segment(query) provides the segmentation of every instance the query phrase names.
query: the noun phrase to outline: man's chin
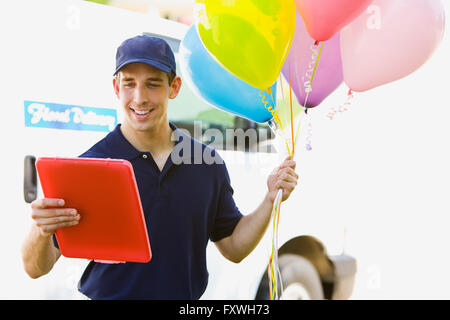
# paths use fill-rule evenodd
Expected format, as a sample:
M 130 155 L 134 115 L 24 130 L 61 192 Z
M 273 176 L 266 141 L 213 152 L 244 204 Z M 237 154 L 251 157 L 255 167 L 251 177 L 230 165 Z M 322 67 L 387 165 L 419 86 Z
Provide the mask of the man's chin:
M 137 132 L 151 132 L 158 129 L 158 127 L 157 123 L 151 122 L 150 124 L 149 122 L 145 123 L 138 123 L 134 122 L 133 124 L 132 122 L 132 128 Z

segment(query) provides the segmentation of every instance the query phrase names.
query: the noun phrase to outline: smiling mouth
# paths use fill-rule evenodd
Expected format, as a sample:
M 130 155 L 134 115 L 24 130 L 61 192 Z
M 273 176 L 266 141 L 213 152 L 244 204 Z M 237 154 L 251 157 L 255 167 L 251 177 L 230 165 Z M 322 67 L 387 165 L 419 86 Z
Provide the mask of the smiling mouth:
M 145 116 L 151 113 L 154 109 L 142 110 L 138 110 L 131 108 L 130 108 L 136 115 L 141 116 Z

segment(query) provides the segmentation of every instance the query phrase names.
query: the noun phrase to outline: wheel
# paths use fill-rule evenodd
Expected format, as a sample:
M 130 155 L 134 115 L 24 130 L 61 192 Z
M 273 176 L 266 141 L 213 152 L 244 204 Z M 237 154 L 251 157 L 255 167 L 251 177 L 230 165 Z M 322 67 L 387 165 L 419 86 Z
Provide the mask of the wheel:
M 278 290 L 281 300 L 320 300 L 324 299 L 324 295 L 321 280 L 319 275 L 313 264 L 305 258 L 294 254 L 286 254 L 279 256 L 278 261 L 282 282 L 282 288 L 280 284 Z M 256 297 L 257 300 L 270 300 L 268 277 L 266 272 L 261 281 Z

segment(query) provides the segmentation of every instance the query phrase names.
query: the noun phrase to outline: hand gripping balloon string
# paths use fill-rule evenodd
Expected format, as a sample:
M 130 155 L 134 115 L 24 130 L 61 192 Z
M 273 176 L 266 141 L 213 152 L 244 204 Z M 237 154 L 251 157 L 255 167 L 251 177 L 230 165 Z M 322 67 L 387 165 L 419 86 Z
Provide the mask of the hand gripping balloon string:
M 272 247 L 271 255 L 269 260 L 268 269 L 269 295 L 271 300 L 279 299 L 278 289 L 279 287 L 281 291 L 280 296 L 283 290 L 281 274 L 279 269 L 278 260 L 278 230 L 281 205 L 283 189 L 279 189 L 273 205 L 272 211 L 271 215 L 273 223 L 272 230 Z M 293 135 L 293 121 L 292 98 L 291 84 L 290 73 L 290 64 L 289 67 L 289 84 L 290 100 L 291 130 L 292 138 L 291 142 L 294 142 Z M 292 154 L 290 153 L 291 158 L 293 158 L 295 150 L 292 143 Z M 282 85 L 282 81 L 280 81 L 281 88 L 283 100 L 284 100 L 284 93 Z M 285 138 L 287 147 L 289 152 L 289 145 L 285 136 Z
M 278 260 L 278 232 L 279 220 L 282 197 L 282 189 L 279 189 L 274 203 L 271 216 L 273 220 L 272 237 L 272 250 L 268 266 L 269 293 L 271 300 L 279 299 L 278 292 L 278 288 L 280 283 L 281 295 L 283 290 L 281 274 L 279 269 Z M 316 42 L 311 47 L 313 52 L 312 59 L 305 76 L 311 79 L 304 83 L 305 85 L 305 90 L 307 93 L 303 106 L 307 106 L 306 105 L 309 94 L 312 90 L 311 85 L 314 78 L 321 52 L 324 44 L 322 43 L 318 52 L 315 47 L 319 44 Z M 289 66 L 289 75 L 290 97 L 291 124 L 292 146 L 292 155 L 290 152 L 286 137 L 285 138 L 289 153 L 292 160 L 294 155 L 296 142 L 300 126 L 299 122 L 295 138 L 293 134 L 293 117 L 292 102 L 290 64 Z M 311 144 L 312 128 L 310 120 L 308 124 L 307 150 L 311 150 Z M 269 122 L 269 126 L 275 131 L 276 127 L 274 122 Z M 264 104 L 265 97 L 262 96 Z M 307 114 L 306 108 L 305 108 L 305 114 Z M 260 94 L 261 97 L 262 90 Z
M 333 120 L 335 116 L 339 113 L 342 113 L 347 111 L 350 109 L 348 109 L 351 105 L 354 98 L 354 95 L 351 89 L 350 88 L 347 94 L 347 98 L 345 103 L 337 108 L 334 107 L 328 112 L 327 117 L 331 120 Z

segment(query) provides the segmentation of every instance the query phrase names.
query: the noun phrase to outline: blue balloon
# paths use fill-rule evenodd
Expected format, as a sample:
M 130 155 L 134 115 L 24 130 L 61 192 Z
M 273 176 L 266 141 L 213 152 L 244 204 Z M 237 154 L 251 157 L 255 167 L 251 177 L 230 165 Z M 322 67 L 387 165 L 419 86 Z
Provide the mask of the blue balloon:
M 180 68 L 183 76 L 183 80 L 187 82 L 191 90 L 212 106 L 222 110 L 259 123 L 265 122 L 273 118 L 272 114 L 269 110 L 275 110 L 276 82 L 271 87 L 273 100 L 267 92 L 252 86 L 235 76 L 223 68 L 209 53 L 202 43 L 197 31 L 196 25 L 192 25 L 187 32 L 180 45 Z

